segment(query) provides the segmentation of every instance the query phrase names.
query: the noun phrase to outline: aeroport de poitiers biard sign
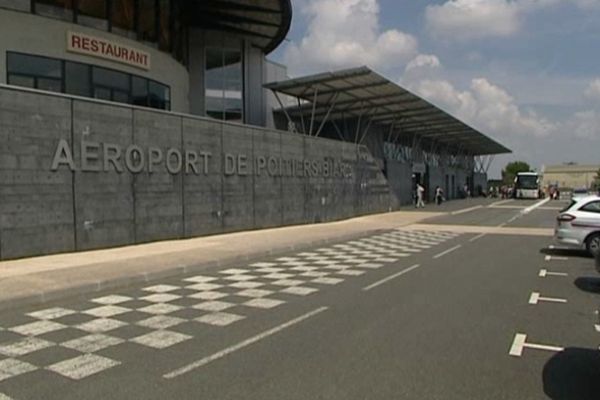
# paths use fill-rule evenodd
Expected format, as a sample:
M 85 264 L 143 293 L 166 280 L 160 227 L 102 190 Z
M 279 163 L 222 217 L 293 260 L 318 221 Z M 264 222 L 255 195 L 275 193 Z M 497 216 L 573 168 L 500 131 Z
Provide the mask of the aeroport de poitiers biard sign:
M 120 173 L 128 172 L 133 174 L 158 172 L 164 166 L 169 174 L 175 175 L 180 173 L 200 175 L 208 175 L 214 162 L 213 154 L 209 151 L 181 150 L 174 148 L 163 149 L 156 147 L 150 147 L 144 148 L 134 144 L 124 147 L 116 144 L 88 141 L 80 141 L 80 161 L 79 165 L 75 162 L 72 150 L 67 140 L 60 139 L 54 152 L 50 171 L 57 171 L 61 168 L 67 168 L 71 171 L 92 172 L 109 172 L 113 171 Z M 254 168 L 250 170 L 249 157 L 245 154 L 223 153 L 222 169 L 224 176 L 234 175 L 243 176 L 249 175 L 253 171 L 258 176 L 265 174 L 272 177 L 317 177 L 350 179 L 353 175 L 353 168 L 351 164 L 345 161 L 331 158 L 319 160 L 296 159 L 268 156 L 256 156 L 254 160 Z

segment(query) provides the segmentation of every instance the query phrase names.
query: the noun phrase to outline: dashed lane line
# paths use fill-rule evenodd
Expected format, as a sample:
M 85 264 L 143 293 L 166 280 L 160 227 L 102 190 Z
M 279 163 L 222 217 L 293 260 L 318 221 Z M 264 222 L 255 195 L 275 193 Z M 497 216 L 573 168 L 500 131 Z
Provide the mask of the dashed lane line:
M 567 303 L 566 299 L 547 297 L 543 297 L 537 292 L 532 292 L 529 299 L 529 304 L 533 305 L 537 304 L 541 301 L 545 302 L 560 303 Z
M 457 245 L 453 247 L 434 256 L 432 257 L 435 259 L 441 258 L 442 257 L 462 247 L 462 245 Z
M 323 306 L 282 324 L 261 333 L 211 355 L 168 373 L 162 376 L 166 379 L 172 379 L 188 373 L 194 370 L 226 356 L 241 349 L 264 339 L 301 322 L 308 319 L 329 309 L 329 307 Z
M 403 270 L 399 272 L 385 278 L 372 284 L 367 286 L 362 289 L 364 291 L 368 291 L 385 283 L 389 281 L 405 274 L 411 271 L 420 267 L 420 264 L 416 264 Z
M 483 208 L 483 205 L 477 205 L 479 206 L 475 206 L 459 210 L 451 212 L 450 214 L 453 215 L 459 215 L 461 214 L 470 212 L 479 209 Z
M 520 357 L 522 355 L 524 348 L 534 349 L 547 351 L 558 352 L 562 351 L 565 349 L 562 347 L 547 345 L 543 345 L 531 343 L 526 343 L 527 335 L 523 334 L 517 333 L 510 348 L 509 353 L 511 356 Z
M 504 204 L 515 201 L 512 199 L 506 199 L 508 200 L 503 200 L 495 202 L 489 205 L 488 208 L 490 208 Z
M 570 259 L 568 257 L 554 256 L 547 255 L 546 257 L 545 255 L 545 261 L 553 261 L 551 260 L 560 261 L 566 261 Z
M 567 277 L 568 275 L 567 273 L 553 272 L 549 271 L 545 269 L 541 269 L 538 275 L 539 277 L 543 277 L 544 278 L 550 276 L 563 277 Z
M 542 206 L 550 201 L 550 198 L 546 198 L 525 209 L 520 213 L 524 214 L 528 214 L 538 208 Z
M 469 238 L 469 242 L 474 242 L 479 239 L 487 235 L 487 233 L 482 233 L 478 235 L 470 239 Z

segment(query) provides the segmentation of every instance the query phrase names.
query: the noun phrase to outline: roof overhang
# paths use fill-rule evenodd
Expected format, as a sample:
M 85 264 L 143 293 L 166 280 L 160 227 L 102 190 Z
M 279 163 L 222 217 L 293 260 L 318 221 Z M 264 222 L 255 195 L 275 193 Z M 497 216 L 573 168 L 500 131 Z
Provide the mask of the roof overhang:
M 273 50 L 283 41 L 289 30 L 292 16 L 291 0 L 192 0 L 186 1 L 189 12 L 190 25 L 202 28 L 228 32 L 245 37 L 254 45 L 260 48 L 267 54 Z
M 385 126 L 396 133 L 396 137 L 405 137 L 416 138 L 465 152 L 471 155 L 488 155 L 510 153 L 509 149 L 418 96 L 365 67 L 359 67 L 266 84 L 265 87 L 273 91 L 300 99 L 299 106 L 285 107 L 285 113 L 293 118 L 314 117 L 315 121 L 332 120 L 352 117 L 369 119 L 373 123 Z

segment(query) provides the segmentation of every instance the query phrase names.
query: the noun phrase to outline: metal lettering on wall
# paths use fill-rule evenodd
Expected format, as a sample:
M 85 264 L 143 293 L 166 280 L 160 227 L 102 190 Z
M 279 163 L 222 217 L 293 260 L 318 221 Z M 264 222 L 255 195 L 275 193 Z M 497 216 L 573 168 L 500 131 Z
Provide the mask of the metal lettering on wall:
M 213 157 L 212 153 L 207 151 L 181 150 L 174 148 L 163 149 L 156 147 L 143 148 L 134 144 L 124 147 L 117 144 L 96 142 L 84 139 L 80 143 L 80 164 L 76 164 L 71 147 L 66 139 L 60 139 L 55 149 L 50 170 L 55 171 L 65 167 L 72 171 L 91 172 L 109 172 L 114 171 L 118 173 L 128 172 L 136 174 L 145 172 L 150 173 L 156 172 L 163 165 L 169 173 L 174 175 L 183 172 L 187 174 L 209 174 Z M 223 162 L 223 172 L 225 176 L 247 176 L 253 171 L 256 176 L 285 177 L 314 177 L 353 178 L 353 165 L 345 161 L 328 158 L 320 160 L 298 159 L 288 159 L 270 156 L 255 156 L 253 170 L 246 154 L 225 153 L 222 158 Z

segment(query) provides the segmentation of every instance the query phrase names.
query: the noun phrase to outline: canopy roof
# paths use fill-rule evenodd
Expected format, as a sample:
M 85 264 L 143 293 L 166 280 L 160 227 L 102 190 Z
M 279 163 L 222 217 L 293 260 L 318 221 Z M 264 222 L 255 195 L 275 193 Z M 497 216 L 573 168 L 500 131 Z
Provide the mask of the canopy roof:
M 510 153 L 510 150 L 432 104 L 365 67 L 343 70 L 266 84 L 265 88 L 304 100 L 297 106 L 285 108 L 285 112 L 292 118 L 301 118 L 314 115 L 315 121 L 332 120 L 353 117 L 369 119 L 373 123 L 386 126 L 396 133 L 397 138 L 404 137 L 417 138 L 424 142 L 445 146 L 456 151 L 460 150 L 472 155 L 485 155 Z
M 192 0 L 185 2 L 189 8 L 190 25 L 203 28 L 229 32 L 241 35 L 248 38 L 252 44 L 261 48 L 266 53 L 271 52 L 283 41 L 289 30 L 292 16 L 291 0 Z

